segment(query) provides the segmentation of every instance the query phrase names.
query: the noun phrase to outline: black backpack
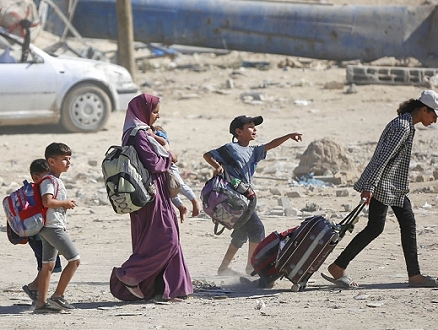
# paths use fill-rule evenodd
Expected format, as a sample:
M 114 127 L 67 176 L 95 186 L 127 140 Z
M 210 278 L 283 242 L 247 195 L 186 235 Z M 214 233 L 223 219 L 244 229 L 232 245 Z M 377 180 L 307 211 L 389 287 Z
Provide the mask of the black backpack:
M 155 196 L 155 188 L 150 173 L 145 169 L 138 156 L 137 152 L 132 143 L 138 131 L 148 127 L 140 126 L 134 128 L 131 133 L 128 142 L 126 146 L 111 146 L 105 154 L 105 158 L 102 163 L 102 169 L 106 190 L 111 204 L 115 212 L 119 214 L 131 213 L 140 209 L 153 200 Z

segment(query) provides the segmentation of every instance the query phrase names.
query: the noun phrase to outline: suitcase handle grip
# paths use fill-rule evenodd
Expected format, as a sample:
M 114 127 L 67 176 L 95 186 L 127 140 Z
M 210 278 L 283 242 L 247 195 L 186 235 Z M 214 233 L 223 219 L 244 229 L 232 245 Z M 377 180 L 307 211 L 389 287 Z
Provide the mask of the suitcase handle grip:
M 341 228 L 339 232 L 339 237 L 342 238 L 350 227 L 356 218 L 364 208 L 366 200 L 368 200 L 366 198 L 362 198 L 359 204 L 338 224 L 342 227 Z

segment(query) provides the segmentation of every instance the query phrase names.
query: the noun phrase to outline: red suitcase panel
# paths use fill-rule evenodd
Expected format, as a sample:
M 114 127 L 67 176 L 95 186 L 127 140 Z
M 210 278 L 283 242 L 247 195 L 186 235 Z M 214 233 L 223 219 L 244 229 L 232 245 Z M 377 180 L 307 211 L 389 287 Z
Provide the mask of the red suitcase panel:
M 277 231 L 273 232 L 260 242 L 253 254 L 251 258 L 251 264 L 255 270 L 250 274 L 253 276 L 257 274 L 261 277 L 265 277 L 269 283 L 270 282 L 274 281 L 282 276 L 279 272 L 275 267 L 275 265 L 277 258 L 280 244 L 287 239 L 292 236 L 294 232 L 298 227 L 294 227 L 283 232 L 279 234 Z

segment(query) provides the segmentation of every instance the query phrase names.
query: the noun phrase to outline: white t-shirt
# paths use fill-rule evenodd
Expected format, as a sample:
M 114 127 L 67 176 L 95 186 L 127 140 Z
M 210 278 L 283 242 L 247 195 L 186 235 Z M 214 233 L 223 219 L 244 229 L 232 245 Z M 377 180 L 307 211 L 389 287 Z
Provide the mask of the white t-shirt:
M 48 179 L 43 180 L 40 185 L 40 190 L 41 196 L 47 194 L 51 194 L 58 200 L 66 200 L 67 198 L 66 188 L 61 180 L 52 175 L 47 175 L 52 178 L 55 184 L 52 183 L 52 180 Z M 67 225 L 66 216 L 66 210 L 63 206 L 59 208 L 48 208 L 46 216 L 46 222 L 45 226 L 51 228 L 61 228 L 66 229 L 66 223 Z

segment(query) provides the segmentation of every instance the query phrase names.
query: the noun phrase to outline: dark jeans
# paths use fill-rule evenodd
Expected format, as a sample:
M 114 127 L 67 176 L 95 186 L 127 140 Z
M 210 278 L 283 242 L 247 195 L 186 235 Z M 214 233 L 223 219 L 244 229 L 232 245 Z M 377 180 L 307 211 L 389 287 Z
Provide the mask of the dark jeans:
M 348 265 L 367 245 L 381 234 L 384 228 L 388 207 L 372 197 L 369 207 L 368 224 L 362 231 L 357 234 L 335 261 L 334 263 L 345 270 Z M 420 274 L 417 251 L 416 230 L 416 224 L 410 201 L 406 196 L 402 207 L 391 206 L 399 223 L 401 235 L 401 241 L 405 260 L 409 277 Z

